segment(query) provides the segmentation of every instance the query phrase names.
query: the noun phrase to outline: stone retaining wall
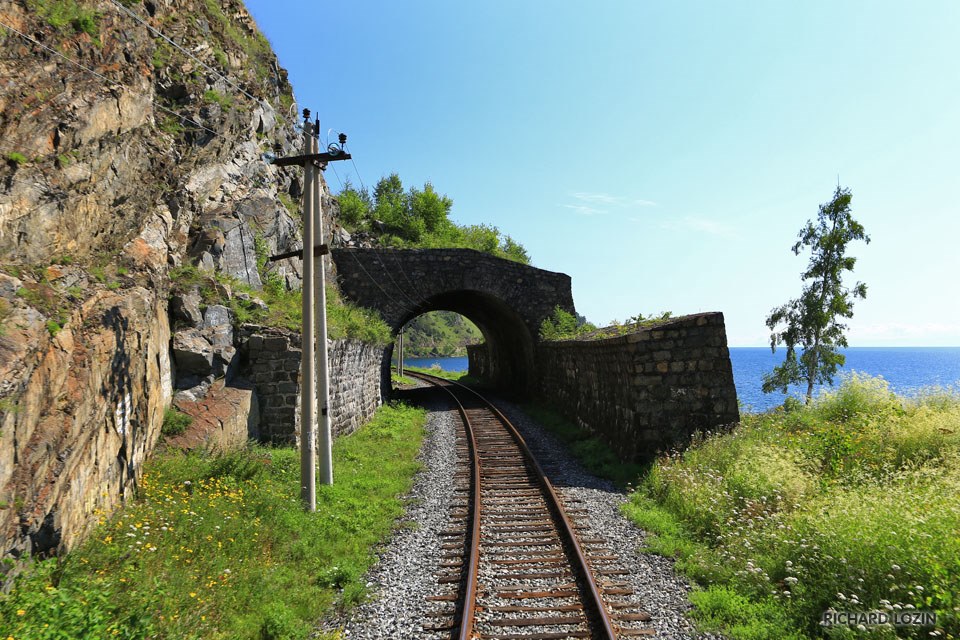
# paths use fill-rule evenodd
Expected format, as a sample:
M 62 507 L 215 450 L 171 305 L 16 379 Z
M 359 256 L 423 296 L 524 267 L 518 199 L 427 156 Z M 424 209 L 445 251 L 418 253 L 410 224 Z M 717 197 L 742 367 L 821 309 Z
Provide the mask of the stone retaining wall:
M 535 395 L 586 430 L 610 444 L 621 459 L 639 461 L 651 459 L 657 452 L 684 445 L 695 431 L 711 429 L 738 421 L 739 414 L 722 313 L 710 313 L 682 317 L 635 333 L 601 340 L 542 342 L 536 348 L 537 371 Z M 471 375 L 481 374 L 489 364 L 485 362 L 486 351 L 480 345 L 468 349 Z
M 275 443 L 295 443 L 299 432 L 301 339 L 299 333 L 278 329 L 245 326 L 242 330 L 242 372 L 255 386 L 260 408 L 259 439 Z M 332 429 L 335 436 L 350 433 L 371 417 L 382 401 L 380 372 L 383 347 L 354 340 L 333 340 L 329 342 L 330 412 Z

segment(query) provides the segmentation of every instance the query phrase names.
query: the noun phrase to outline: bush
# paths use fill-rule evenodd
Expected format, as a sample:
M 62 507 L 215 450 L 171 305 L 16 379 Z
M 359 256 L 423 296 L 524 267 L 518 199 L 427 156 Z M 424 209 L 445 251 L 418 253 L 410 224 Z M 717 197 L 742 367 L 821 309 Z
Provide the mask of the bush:
M 576 338 L 596 329 L 591 323 L 580 323 L 577 317 L 558 306 L 556 306 L 551 317 L 545 318 L 541 323 L 539 333 L 540 339 L 548 341 L 568 340 Z
M 892 395 L 883 379 L 849 375 L 838 390 L 822 396 L 809 406 L 794 406 L 760 415 L 746 415 L 734 432 L 704 435 L 683 453 L 660 458 L 647 475 L 625 510 L 633 520 L 655 532 L 650 548 L 678 556 L 678 567 L 708 588 L 691 597 L 698 607 L 697 616 L 706 629 L 724 629 L 733 639 L 796 636 L 822 637 L 823 631 L 817 623 L 824 609 L 884 610 L 899 607 L 937 611 L 938 625 L 947 633 L 960 634 L 956 594 L 960 592 L 960 541 L 955 534 L 960 525 L 960 398 L 939 390 L 911 401 Z M 765 621 L 759 625 L 743 622 L 748 618 Z
M 173 407 L 168 407 L 164 413 L 164 418 L 161 430 L 162 435 L 170 437 L 182 434 L 193 423 L 193 418 Z

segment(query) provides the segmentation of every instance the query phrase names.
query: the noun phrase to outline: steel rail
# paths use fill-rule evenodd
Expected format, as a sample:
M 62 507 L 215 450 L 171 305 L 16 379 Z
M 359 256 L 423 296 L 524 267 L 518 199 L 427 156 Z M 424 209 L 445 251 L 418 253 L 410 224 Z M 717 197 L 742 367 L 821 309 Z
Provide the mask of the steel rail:
M 470 538 L 470 553 L 459 633 L 456 638 L 466 640 L 471 638 L 475 619 L 475 609 L 479 569 L 479 557 L 481 526 L 481 503 L 480 462 L 475 435 L 464 406 L 452 391 L 434 380 L 442 379 L 414 372 L 406 372 L 407 374 L 430 383 L 449 394 L 456 405 L 465 425 L 468 444 L 472 459 L 472 491 L 473 495 L 471 515 L 472 519 L 472 528 Z
M 431 383 L 440 388 L 444 388 L 456 401 L 467 424 L 469 424 L 462 404 L 453 392 L 443 386 L 440 382 L 455 385 L 477 397 L 505 426 L 536 472 L 539 483 L 549 498 L 546 503 L 559 521 L 561 531 L 574 553 L 575 557 L 574 567 L 589 590 L 589 597 L 584 598 L 588 606 L 592 606 L 602 634 L 598 640 L 616 640 L 617 634 L 606 608 L 595 578 L 569 519 L 555 490 L 523 438 L 516 428 L 497 407 L 474 389 L 457 382 L 418 372 L 408 372 L 409 374 Z M 474 556 L 478 555 L 479 543 L 479 510 L 473 525 L 477 543 L 471 550 L 471 569 L 475 571 L 476 567 Z M 475 457 L 478 463 L 475 467 L 476 490 L 475 501 L 479 506 L 480 493 L 479 488 L 479 458 L 475 448 L 476 444 L 472 442 Z M 475 636 L 463 634 L 465 629 L 472 634 L 472 626 L 462 624 L 459 638 L 465 640 Z M 473 602 L 465 600 L 465 611 L 473 608 Z M 469 436 L 473 438 L 472 429 Z M 476 584 L 474 580 L 474 595 Z

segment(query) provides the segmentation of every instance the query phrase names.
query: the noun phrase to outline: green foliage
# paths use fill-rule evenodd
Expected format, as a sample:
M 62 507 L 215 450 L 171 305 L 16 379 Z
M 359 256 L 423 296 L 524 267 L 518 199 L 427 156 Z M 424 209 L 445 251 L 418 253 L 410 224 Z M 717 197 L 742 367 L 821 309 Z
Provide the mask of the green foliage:
M 817 223 L 807 222 L 792 250 L 798 256 L 803 247 L 809 247 L 812 255 L 802 279 L 805 283 L 800 297 L 772 310 L 765 323 L 771 331 L 771 347 L 774 352 L 780 343 L 786 346 L 785 362 L 764 377 L 762 389 L 766 393 L 778 391 L 786 393 L 789 385 L 807 383 L 806 401 L 811 402 L 815 383 L 831 384 L 837 369 L 845 363 L 845 357 L 838 349 L 847 346 L 845 331 L 847 327 L 839 319 L 852 317 L 854 299 L 866 297 L 866 284 L 858 283 L 850 290 L 842 284 L 844 272 L 853 270 L 857 259 L 846 255 L 848 243 L 857 240 L 870 241 L 862 225 L 852 218 L 850 206 L 852 196 L 849 190 L 838 186 L 831 201 L 820 206 Z
M 336 289 L 332 287 L 327 287 L 327 294 L 328 334 L 330 338 L 352 338 L 375 344 L 385 345 L 392 340 L 391 330 L 375 311 L 354 305 L 341 299 Z
M 275 295 L 281 295 L 286 287 L 280 275 L 274 271 L 271 271 L 267 268 L 269 264 L 269 247 L 261 232 L 257 231 L 254 236 L 254 248 L 258 273 L 263 284 L 264 289 Z
M 6 299 L 0 297 L 0 337 L 6 335 L 6 323 L 12 314 L 12 311 L 9 304 Z
M 163 69 L 169 67 L 175 51 L 173 47 L 162 41 L 157 43 L 152 56 L 152 63 L 155 69 Z
M 213 54 L 219 66 L 223 69 L 228 69 L 229 63 L 226 53 L 220 48 L 215 46 L 213 49 Z
M 225 42 L 231 43 L 241 49 L 248 56 L 248 63 L 253 69 L 258 79 L 265 80 L 270 77 L 272 66 L 273 54 L 269 42 L 257 31 L 249 32 L 243 29 L 233 20 L 225 14 L 219 0 L 204 0 L 205 11 L 217 33 L 221 35 Z
M 154 638 L 158 640 L 224 638 L 305 638 L 317 619 L 358 602 L 365 590 L 364 572 L 376 560 L 376 549 L 390 533 L 403 509 L 401 497 L 411 488 L 424 431 L 425 411 L 400 405 L 382 406 L 372 421 L 350 436 L 336 439 L 333 446 L 336 485 L 317 487 L 317 513 L 305 513 L 300 502 L 299 452 L 292 448 L 273 449 L 257 446 L 222 456 L 199 452 L 167 451 L 149 460 L 136 497 L 110 519 L 100 514 L 100 524 L 85 543 L 63 559 L 42 562 L 18 578 L 10 594 L 0 594 L 0 629 L 16 638 Z
M 232 96 L 221 93 L 211 89 L 204 92 L 203 97 L 205 103 L 212 104 L 218 104 L 224 109 L 230 110 L 234 105 L 234 100 Z
M 63 327 L 56 321 L 51 319 L 46 322 L 46 327 L 50 336 L 55 337 Z
M 581 322 L 577 317 L 556 305 L 552 316 L 544 319 L 541 324 L 539 332 L 540 339 L 547 341 L 567 340 L 574 339 L 597 329 L 595 326 L 586 322 Z
M 439 194 L 429 181 L 420 189 L 413 187 L 405 191 L 399 176 L 395 173 L 379 180 L 371 194 L 365 189 L 356 189 L 348 181 L 338 196 L 341 211 L 340 222 L 350 230 L 371 230 L 383 226 L 380 241 L 384 246 L 419 248 L 468 248 L 529 265 L 530 258 L 524 247 L 492 225 L 458 225 L 449 219 L 454 201 L 447 196 Z
M 578 340 L 593 340 L 613 337 L 636 332 L 641 329 L 653 326 L 672 318 L 672 313 L 668 311 L 654 316 L 644 316 L 642 313 L 627 319 L 624 323 L 614 319 L 608 327 L 598 328 L 581 316 L 576 316 L 565 311 L 558 306 L 550 317 L 544 319 L 541 324 L 539 334 L 541 340 L 552 341 L 580 339 Z
M 18 152 L 10 152 L 5 156 L 8 162 L 18 166 L 27 162 L 28 160 L 24 155 Z
M 62 294 L 47 281 L 44 268 L 35 269 L 34 276 L 39 275 L 39 281 L 34 283 L 26 283 L 16 291 L 16 295 L 29 305 L 47 317 L 46 327 L 51 336 L 55 336 L 69 320 L 70 316 L 69 306 Z
M 469 320 L 457 313 L 448 311 L 435 311 L 423 314 L 410 321 L 404 328 L 404 357 L 449 357 L 466 355 L 466 345 L 483 342 L 483 337 L 479 329 Z
M 289 194 L 282 192 L 278 192 L 278 198 L 294 220 L 299 221 L 301 218 L 299 204 L 294 201 Z
M 625 463 L 620 460 L 609 445 L 582 429 L 548 407 L 540 404 L 533 403 L 524 406 L 524 411 L 557 437 L 582 464 L 588 470 L 595 475 L 609 479 L 621 486 L 627 486 L 637 481 L 645 467 L 634 463 Z
M 179 435 L 185 432 L 193 422 L 193 418 L 186 414 L 171 406 L 165 410 L 161 431 L 162 435 L 169 437 Z
M 28 5 L 51 26 L 59 31 L 63 31 L 68 27 L 72 28 L 75 33 L 87 33 L 97 44 L 98 30 L 99 13 L 92 9 L 86 8 L 80 3 L 75 0 L 29 0 Z
M 939 625 L 948 636 L 960 633 L 956 594 L 960 592 L 960 539 L 955 535 L 960 519 L 960 395 L 937 389 L 910 401 L 893 395 L 882 379 L 850 375 L 836 391 L 819 396 L 813 403 L 759 415 L 750 414 L 731 432 L 703 435 L 685 452 L 661 458 L 644 477 L 625 510 L 630 518 L 656 535 L 647 539 L 652 550 L 677 556 L 677 567 L 705 587 L 701 595 L 691 595 L 698 608 L 697 617 L 706 631 L 723 629 L 732 638 L 823 637 L 817 620 L 825 609 L 888 610 L 895 606 L 937 611 Z
M 196 266 L 187 264 L 170 270 L 168 275 L 172 285 L 171 293 L 184 293 L 196 288 L 205 304 L 222 304 L 230 309 L 237 324 L 253 322 L 267 326 L 281 327 L 296 331 L 302 330 L 302 300 L 301 291 L 289 291 L 280 277 L 274 273 L 266 271 L 266 242 L 255 235 L 255 250 L 264 286 L 263 290 L 256 290 L 245 283 L 221 273 L 209 274 L 201 272 Z M 328 324 L 328 334 L 331 339 L 351 338 L 382 345 L 392 341 L 391 331 L 375 311 L 359 307 L 342 300 L 334 287 L 328 287 L 326 293 Z M 228 285 L 234 293 L 246 293 L 252 298 L 262 298 L 268 309 L 263 309 L 251 300 L 244 300 L 234 294 L 230 299 L 222 295 L 223 288 L 218 285 Z
M 405 376 L 399 376 L 394 371 L 391 375 L 391 383 L 394 385 L 413 385 L 416 381 L 412 378 Z
M 158 127 L 163 132 L 173 135 L 177 135 L 183 132 L 184 128 L 179 118 L 170 114 L 162 120 Z

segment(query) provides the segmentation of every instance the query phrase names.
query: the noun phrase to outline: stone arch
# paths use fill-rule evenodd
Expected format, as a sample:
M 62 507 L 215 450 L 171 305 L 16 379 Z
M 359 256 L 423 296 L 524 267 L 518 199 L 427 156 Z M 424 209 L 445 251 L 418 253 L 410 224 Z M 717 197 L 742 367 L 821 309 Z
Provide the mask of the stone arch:
M 366 249 L 342 248 L 331 251 L 340 289 L 346 298 L 359 305 L 377 310 L 396 335 L 405 324 L 422 313 L 435 310 L 454 311 L 472 320 L 484 334 L 488 377 L 497 386 L 523 393 L 529 391 L 534 383 L 535 348 L 540 324 L 557 306 L 574 313 L 569 276 L 498 258 L 471 249 Z M 389 390 L 389 370 L 393 349 L 392 343 L 383 351 L 382 382 L 385 392 Z

